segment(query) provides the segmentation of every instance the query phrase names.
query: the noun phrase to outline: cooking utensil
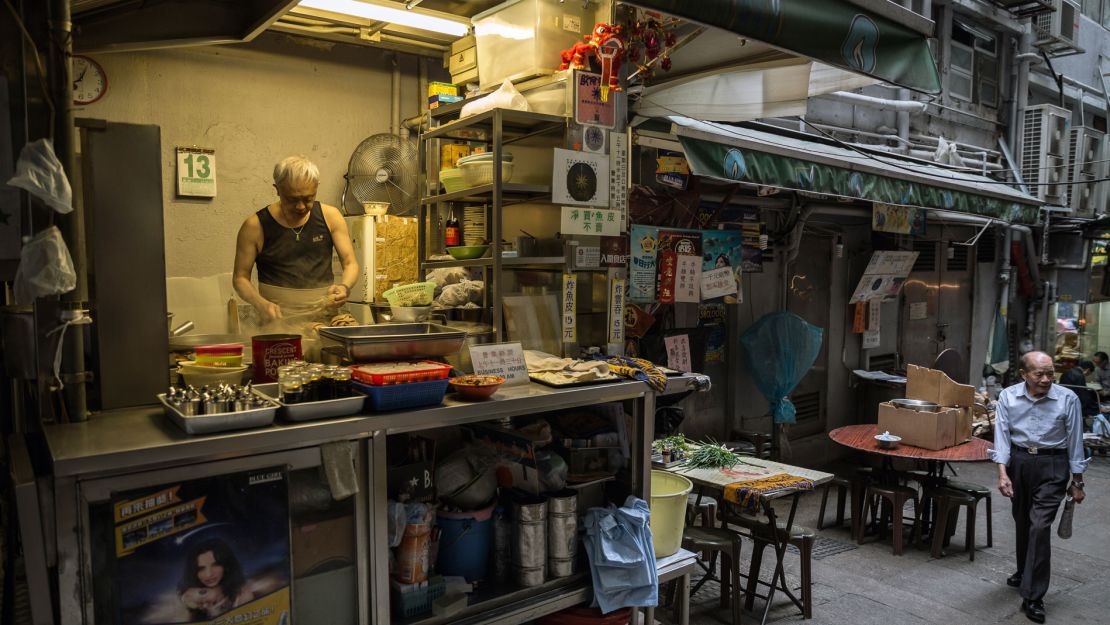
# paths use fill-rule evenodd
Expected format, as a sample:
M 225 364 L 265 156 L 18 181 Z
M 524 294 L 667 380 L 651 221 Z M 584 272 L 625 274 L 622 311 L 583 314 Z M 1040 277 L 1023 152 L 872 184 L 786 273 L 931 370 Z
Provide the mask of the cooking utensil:
M 214 414 L 188 415 L 184 414 L 169 403 L 165 394 L 158 394 L 159 401 L 163 404 L 167 417 L 188 434 L 203 434 L 271 425 L 279 407 L 268 400 L 267 407 L 263 408 L 238 412 L 227 412 Z
M 489 248 L 489 245 L 467 245 L 463 246 L 451 246 L 446 248 L 447 252 L 456 260 L 471 260 L 480 258 L 485 255 Z
M 440 357 L 457 352 L 465 341 L 466 333 L 442 325 L 425 322 L 363 326 L 331 327 L 321 328 L 319 333 L 322 338 L 343 347 L 352 361 L 361 362 L 380 360 L 415 360 Z
M 933 402 L 923 400 L 907 399 L 893 399 L 889 401 L 894 407 L 923 412 L 935 412 L 939 411 L 939 405 Z
M 389 321 L 404 322 L 410 323 L 427 321 L 431 311 L 431 305 L 427 306 L 390 306 L 391 318 Z
M 195 325 L 193 321 L 189 320 L 191 321 L 186 321 L 170 331 L 170 336 L 177 337 L 182 335 L 194 329 Z

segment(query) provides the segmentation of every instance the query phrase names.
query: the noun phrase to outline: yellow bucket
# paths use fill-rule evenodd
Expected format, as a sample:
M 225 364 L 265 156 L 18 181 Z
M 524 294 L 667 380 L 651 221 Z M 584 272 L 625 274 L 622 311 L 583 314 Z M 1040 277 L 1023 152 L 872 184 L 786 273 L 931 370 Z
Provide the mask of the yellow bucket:
M 670 556 L 677 552 L 681 546 L 688 496 L 693 486 L 692 482 L 685 477 L 664 471 L 652 470 L 651 474 L 650 513 L 650 525 L 653 537 L 655 556 L 659 558 Z

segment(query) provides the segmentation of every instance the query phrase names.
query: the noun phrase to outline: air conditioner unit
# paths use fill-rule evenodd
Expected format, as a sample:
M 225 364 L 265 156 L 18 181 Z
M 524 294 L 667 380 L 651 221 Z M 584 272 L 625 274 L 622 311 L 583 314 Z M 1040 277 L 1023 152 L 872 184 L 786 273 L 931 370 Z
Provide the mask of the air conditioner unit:
M 1101 180 L 1107 177 L 1106 156 L 1107 150 L 1105 133 L 1086 127 L 1075 127 L 1070 130 L 1069 169 L 1071 173 L 1071 184 L 1068 188 L 1068 204 L 1076 217 L 1093 218 L 1099 213 L 1105 213 L 1106 183 Z
M 1067 184 L 1070 180 L 1068 164 L 1070 159 L 1069 146 L 1069 133 L 1071 112 L 1061 107 L 1046 104 L 1028 107 L 1024 112 L 1020 161 L 1021 174 L 1031 193 L 1049 205 L 1067 206 Z
M 1051 0 L 1055 7 L 1055 11 L 1033 16 L 1032 23 L 1035 40 L 1034 45 L 1054 54 L 1082 52 L 1078 45 L 1081 10 L 1078 2 L 1074 0 Z

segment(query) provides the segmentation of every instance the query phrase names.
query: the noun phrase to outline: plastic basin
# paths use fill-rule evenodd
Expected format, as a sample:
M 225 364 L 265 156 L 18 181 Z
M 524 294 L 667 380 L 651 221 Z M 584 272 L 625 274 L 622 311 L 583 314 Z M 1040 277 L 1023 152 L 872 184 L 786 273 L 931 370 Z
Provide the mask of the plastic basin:
M 655 556 L 658 558 L 671 556 L 678 551 L 681 545 L 685 522 L 685 513 L 687 505 L 687 497 L 693 486 L 690 480 L 682 476 L 654 469 L 651 473 L 650 514 L 650 525 L 653 537 Z

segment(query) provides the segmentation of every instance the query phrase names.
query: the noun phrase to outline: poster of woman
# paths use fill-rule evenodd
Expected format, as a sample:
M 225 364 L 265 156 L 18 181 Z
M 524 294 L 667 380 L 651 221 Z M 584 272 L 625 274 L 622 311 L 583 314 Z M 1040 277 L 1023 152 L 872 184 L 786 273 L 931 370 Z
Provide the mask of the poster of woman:
M 115 526 L 115 558 L 114 563 L 116 622 L 125 625 L 165 625 L 212 623 L 240 623 L 256 625 L 287 625 L 290 621 L 290 551 L 287 474 L 282 466 L 187 481 L 115 494 L 111 500 Z

